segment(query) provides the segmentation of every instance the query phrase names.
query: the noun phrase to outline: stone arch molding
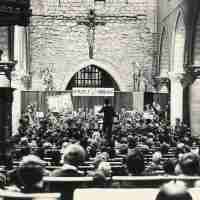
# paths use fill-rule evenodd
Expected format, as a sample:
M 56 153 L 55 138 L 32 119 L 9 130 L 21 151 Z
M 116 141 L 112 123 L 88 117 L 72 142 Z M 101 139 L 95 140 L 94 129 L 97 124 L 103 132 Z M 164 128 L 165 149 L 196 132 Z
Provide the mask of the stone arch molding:
M 168 74 L 170 67 L 170 58 L 169 45 L 168 47 L 169 43 L 169 38 L 166 26 L 163 26 L 162 29 L 160 43 L 160 50 L 159 67 L 159 73 L 161 77 L 167 77 L 168 75 Z
M 174 30 L 173 32 L 172 49 L 172 53 L 173 57 L 172 61 L 171 66 L 172 67 L 170 71 L 172 71 L 182 73 L 184 72 L 184 60 L 185 48 L 186 30 L 185 24 L 183 16 L 183 14 L 182 10 L 178 10 L 180 11 L 177 14 L 176 19 L 173 30 Z
M 70 69 L 72 70 L 68 72 L 65 78 L 62 88 L 62 90 L 66 90 L 66 88 L 70 81 L 74 75 L 76 73 L 82 69 L 90 65 L 95 65 L 104 70 L 109 74 L 111 75 L 111 76 L 114 80 L 118 86 L 121 92 L 122 91 L 126 91 L 126 90 L 123 83 L 124 82 L 121 77 L 119 73 L 113 65 L 108 62 L 107 62 L 100 60 L 88 59 L 90 60 L 85 60 L 80 62 L 72 68 Z

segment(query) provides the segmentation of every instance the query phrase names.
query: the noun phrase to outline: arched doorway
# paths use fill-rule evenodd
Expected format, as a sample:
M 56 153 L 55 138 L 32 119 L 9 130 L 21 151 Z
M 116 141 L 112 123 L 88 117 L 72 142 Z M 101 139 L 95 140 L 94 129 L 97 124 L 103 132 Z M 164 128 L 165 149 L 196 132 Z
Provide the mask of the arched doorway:
M 83 68 L 74 74 L 70 81 L 69 82 L 66 88 L 66 90 L 71 90 L 76 87 L 81 88 L 114 88 L 114 92 L 119 92 L 119 88 L 117 84 L 110 74 L 96 65 L 92 64 Z M 73 106 L 75 110 L 77 110 L 81 108 L 85 110 L 92 109 L 94 109 L 95 106 L 102 105 L 105 97 L 101 96 L 72 96 Z M 112 104 L 116 105 L 116 95 L 113 96 L 108 98 L 111 100 Z

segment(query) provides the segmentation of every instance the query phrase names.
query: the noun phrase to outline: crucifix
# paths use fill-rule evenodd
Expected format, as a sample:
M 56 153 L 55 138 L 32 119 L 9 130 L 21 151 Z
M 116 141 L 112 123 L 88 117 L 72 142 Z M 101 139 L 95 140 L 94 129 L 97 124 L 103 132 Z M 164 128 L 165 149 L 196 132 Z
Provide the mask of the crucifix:
M 105 25 L 105 22 L 101 21 L 97 21 L 97 17 L 96 16 L 95 11 L 94 9 L 90 9 L 88 14 L 86 18 L 83 20 L 78 22 L 78 24 L 87 26 L 87 39 L 89 50 L 89 58 L 92 59 L 93 59 L 94 53 L 95 34 L 95 30 L 97 25 Z

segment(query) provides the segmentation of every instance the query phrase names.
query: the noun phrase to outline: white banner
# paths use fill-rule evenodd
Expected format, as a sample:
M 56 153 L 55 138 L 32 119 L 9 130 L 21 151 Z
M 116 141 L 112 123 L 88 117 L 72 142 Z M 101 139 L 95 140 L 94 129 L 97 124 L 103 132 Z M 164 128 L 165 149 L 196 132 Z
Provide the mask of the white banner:
M 75 96 L 114 96 L 114 88 L 73 88 L 72 91 L 72 95 Z

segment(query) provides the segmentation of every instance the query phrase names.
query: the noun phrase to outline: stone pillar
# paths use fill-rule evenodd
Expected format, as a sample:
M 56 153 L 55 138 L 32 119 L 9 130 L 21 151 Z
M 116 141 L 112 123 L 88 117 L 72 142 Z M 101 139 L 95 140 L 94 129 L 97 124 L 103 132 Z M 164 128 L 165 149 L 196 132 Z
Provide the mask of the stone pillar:
M 135 110 L 139 112 L 143 112 L 144 108 L 144 92 L 133 92 L 133 110 Z
M 190 85 L 189 92 L 189 100 L 190 118 L 190 123 L 191 127 L 192 135 L 199 137 L 200 137 L 200 66 L 198 67 L 192 67 L 192 72 L 194 79 L 193 83 Z
M 179 118 L 182 122 L 183 118 L 183 88 L 182 81 L 184 77 L 184 73 L 169 72 L 169 77 L 171 82 L 170 87 L 170 119 L 172 127 L 174 125 L 175 125 L 176 118 Z
M 17 62 L 15 68 L 17 72 L 26 72 L 27 68 L 27 34 L 26 27 L 15 25 L 14 32 L 14 58 Z
M 14 62 L 2 62 L 1 60 L 0 65 L 0 162 L 4 161 L 4 160 L 6 153 L 7 148 L 6 143 L 7 140 L 11 134 L 12 130 L 12 114 L 11 116 L 12 110 L 12 103 L 13 97 L 12 93 L 13 89 L 11 87 L 11 71 L 13 68 L 15 64 Z
M 12 125 L 12 130 L 13 134 L 15 134 L 19 125 L 19 120 L 21 116 L 21 91 L 26 89 L 23 84 L 21 80 L 22 76 L 26 75 L 27 73 L 27 34 L 26 27 L 16 25 L 14 31 L 14 58 L 17 62 L 15 69 L 15 74 L 12 79 L 12 87 L 16 88 L 15 89 L 13 96 L 13 100 Z
M 156 77 L 156 81 L 158 86 L 157 89 L 157 97 L 156 102 L 160 104 L 161 108 L 165 110 L 165 119 L 168 120 L 169 120 L 170 116 L 169 117 L 170 113 L 168 108 L 166 111 L 167 106 L 169 106 L 169 78 L 165 76 L 166 77 Z

